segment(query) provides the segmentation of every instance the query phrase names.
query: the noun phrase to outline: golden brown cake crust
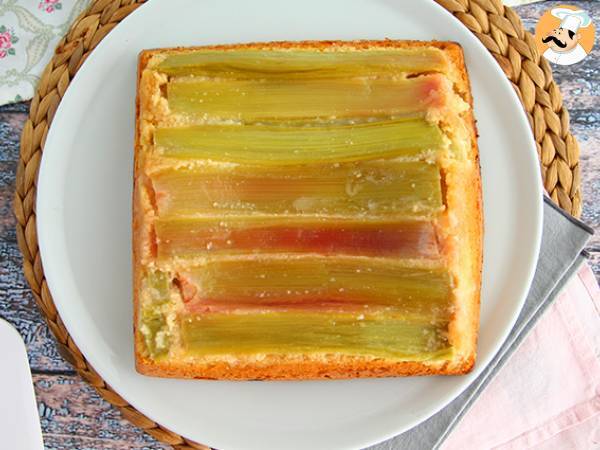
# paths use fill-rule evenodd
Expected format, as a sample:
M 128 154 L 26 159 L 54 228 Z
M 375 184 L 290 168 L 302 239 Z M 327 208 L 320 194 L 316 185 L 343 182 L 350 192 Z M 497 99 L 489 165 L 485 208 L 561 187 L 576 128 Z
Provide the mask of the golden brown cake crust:
M 483 210 L 479 152 L 477 142 L 478 136 L 475 119 L 473 115 L 473 100 L 462 48 L 456 43 L 447 49 L 454 65 L 459 69 L 461 76 L 460 81 L 456 87 L 470 106 L 469 110 L 464 114 L 464 119 L 470 133 L 471 141 L 469 160 L 473 161 L 472 168 L 462 178 L 462 185 L 454 188 L 461 193 L 462 206 L 459 210 L 460 220 L 466 231 L 466 239 L 468 244 L 465 248 L 465 257 L 469 259 L 471 270 L 466 275 L 467 281 L 475 287 L 472 294 L 461 299 L 468 311 L 461 328 L 466 338 L 463 343 L 461 351 L 463 355 L 459 370 L 465 373 L 471 371 L 475 363 L 479 321 L 480 299 L 483 261 Z M 450 333 L 452 339 L 452 329 Z
M 385 48 L 398 49 L 402 48 L 435 47 L 448 52 L 454 63 L 459 67 L 464 67 L 463 52 L 459 44 L 449 41 L 390 40 L 365 40 L 343 41 L 336 40 L 316 41 L 306 40 L 308 41 L 282 41 L 260 42 L 191 47 L 179 47 L 143 50 L 140 54 L 138 69 L 144 69 L 150 57 L 158 53 L 165 54 L 171 53 L 186 52 L 197 50 L 243 50 L 247 49 L 256 50 L 276 50 L 280 49 L 297 50 L 320 50 L 344 48 L 355 50 L 372 50 Z M 468 83 L 468 79 L 465 75 L 464 81 Z
M 191 363 L 171 362 L 162 361 L 156 362 L 138 354 L 136 360 L 136 368 L 140 373 L 155 376 L 174 378 L 219 379 L 238 380 L 296 380 L 339 379 L 375 377 L 405 376 L 451 374 L 464 374 L 463 367 L 450 368 L 451 361 L 441 361 L 433 363 L 425 363 L 409 361 L 401 362 L 382 359 L 368 359 L 357 357 L 333 355 L 325 360 L 316 360 L 308 356 L 301 360 L 288 361 L 285 356 L 273 355 L 258 363 L 254 361 L 242 361 L 233 365 L 223 361 L 200 365 Z
M 147 50 L 140 52 L 138 63 L 138 94 L 136 100 L 136 116 L 133 205 L 133 266 L 134 332 L 136 368 L 139 373 L 158 377 L 246 380 L 262 379 L 269 380 L 330 379 L 427 375 L 455 375 L 469 373 L 475 362 L 478 330 L 482 259 L 482 244 L 483 232 L 481 186 L 476 124 L 472 112 L 473 101 L 462 49 L 457 43 L 440 41 L 359 40 L 355 41 L 312 41 L 255 43 Z M 144 355 L 141 333 L 137 330 L 140 286 L 142 268 L 140 264 L 141 240 L 144 216 L 140 198 L 140 182 L 139 157 L 142 147 L 140 136 L 140 100 L 141 74 L 151 58 L 158 53 L 173 53 L 197 49 L 214 50 L 258 49 L 308 49 L 371 50 L 385 48 L 412 48 L 417 47 L 435 47 L 445 52 L 458 76 L 454 78 L 456 91 L 470 106 L 463 119 L 469 131 L 471 143 L 469 159 L 473 162 L 471 170 L 462 173 L 460 185 L 454 187 L 455 191 L 461 192 L 461 208 L 457 208 L 456 215 L 464 227 L 465 251 L 461 256 L 467 259 L 469 268 L 463 273 L 464 281 L 474 287 L 469 295 L 460 298 L 465 311 L 448 332 L 451 342 L 456 339 L 460 344 L 455 358 L 448 361 L 400 361 L 344 355 L 313 356 L 309 355 L 289 360 L 282 355 L 266 355 L 259 360 L 248 357 L 240 357 L 234 362 L 191 362 L 170 360 L 156 361 Z

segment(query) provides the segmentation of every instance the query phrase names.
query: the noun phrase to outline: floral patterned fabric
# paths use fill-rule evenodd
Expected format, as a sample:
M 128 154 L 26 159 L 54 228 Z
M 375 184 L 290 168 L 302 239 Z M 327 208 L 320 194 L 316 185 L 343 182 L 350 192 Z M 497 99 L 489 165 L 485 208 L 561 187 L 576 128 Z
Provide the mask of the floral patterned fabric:
M 65 34 L 76 17 L 85 10 L 90 0 L 0 0 L 0 105 L 31 98 L 40 75 L 50 58 L 58 41 Z

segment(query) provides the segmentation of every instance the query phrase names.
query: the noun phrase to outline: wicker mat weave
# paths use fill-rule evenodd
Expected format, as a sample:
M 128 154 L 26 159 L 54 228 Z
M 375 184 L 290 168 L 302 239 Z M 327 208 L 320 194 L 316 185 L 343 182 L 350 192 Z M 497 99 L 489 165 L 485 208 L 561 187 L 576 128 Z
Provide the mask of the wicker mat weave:
M 17 238 L 23 257 L 24 274 L 33 292 L 34 297 L 58 343 L 59 352 L 106 400 L 118 408 L 124 417 L 160 441 L 170 444 L 176 449 L 208 449 L 166 429 L 143 415 L 113 391 L 93 369 L 70 336 L 57 311 L 46 282 L 37 242 L 35 202 L 36 192 L 36 179 L 47 133 L 58 105 L 76 72 L 98 43 L 122 20 L 138 8 L 145 0 L 96 0 L 75 22 L 66 36 L 59 43 L 52 59 L 41 76 L 21 138 L 20 158 L 17 171 L 14 209 L 17 220 Z M 525 31 L 517 14 L 498 0 L 436 0 L 475 34 L 496 59 L 517 92 L 526 111 L 535 137 L 545 189 L 556 203 L 577 218 L 581 212 L 579 145 L 569 130 L 569 115 L 563 104 L 559 89 L 553 79 L 550 65 L 539 53 L 532 35 Z

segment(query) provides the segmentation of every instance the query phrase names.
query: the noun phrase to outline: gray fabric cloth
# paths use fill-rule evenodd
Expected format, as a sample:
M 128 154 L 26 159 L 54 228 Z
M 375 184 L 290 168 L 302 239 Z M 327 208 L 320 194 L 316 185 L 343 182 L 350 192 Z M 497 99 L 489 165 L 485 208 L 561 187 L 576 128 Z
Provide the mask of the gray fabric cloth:
M 372 447 L 368 450 L 385 450 L 398 449 L 421 450 L 438 449 L 486 387 L 500 370 L 530 331 L 537 321 L 556 298 L 569 279 L 577 270 L 585 259 L 584 247 L 594 231 L 581 222 L 565 213 L 554 205 L 549 199 L 544 198 L 544 222 L 540 256 L 530 291 L 515 325 L 504 344 L 489 364 L 480 375 L 463 393 L 438 413 L 414 428 L 392 439 Z

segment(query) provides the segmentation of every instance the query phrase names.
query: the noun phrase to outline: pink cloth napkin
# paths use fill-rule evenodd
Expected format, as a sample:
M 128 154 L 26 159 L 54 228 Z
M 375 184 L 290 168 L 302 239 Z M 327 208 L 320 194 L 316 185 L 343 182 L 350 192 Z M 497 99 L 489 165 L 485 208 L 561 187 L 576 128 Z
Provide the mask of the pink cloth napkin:
M 487 449 L 600 449 L 600 289 L 590 268 L 586 263 L 569 282 L 563 292 L 538 323 L 494 380 L 490 384 L 442 446 L 442 450 Z

